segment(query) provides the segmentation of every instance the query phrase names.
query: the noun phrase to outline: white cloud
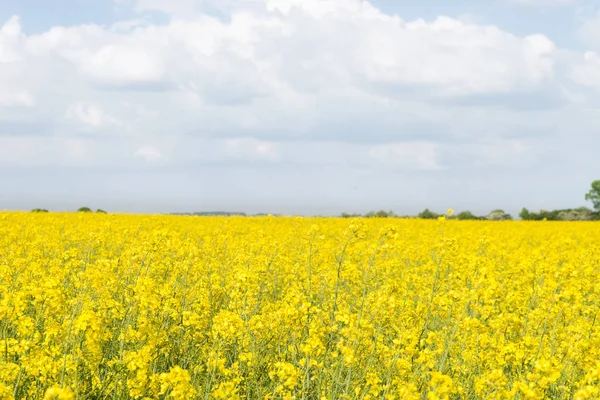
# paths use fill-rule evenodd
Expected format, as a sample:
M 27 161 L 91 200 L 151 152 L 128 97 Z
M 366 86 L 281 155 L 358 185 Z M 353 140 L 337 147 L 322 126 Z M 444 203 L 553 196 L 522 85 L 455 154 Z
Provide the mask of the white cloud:
M 536 142 L 534 147 L 524 141 L 517 139 L 499 139 L 493 138 L 474 144 L 467 152 L 473 159 L 474 165 L 478 167 L 499 166 L 505 168 L 517 168 L 523 165 L 530 165 L 535 164 L 538 155 L 537 150 L 542 146 Z
M 71 119 L 92 127 L 98 127 L 102 125 L 107 119 L 102 109 L 94 105 L 83 103 L 75 103 L 70 106 L 67 111 L 67 117 Z
M 161 159 L 162 155 L 160 151 L 154 147 L 152 146 L 143 146 L 136 151 L 135 154 L 136 157 L 139 157 L 149 162 L 155 162 Z
M 557 82 L 555 66 L 562 54 L 548 37 L 541 35 L 520 36 L 473 20 L 442 17 L 432 20 L 404 20 L 400 16 L 384 13 L 365 0 L 264 0 L 227 2 L 228 19 L 202 14 L 197 1 L 140 0 L 136 4 L 137 11 L 158 10 L 172 15 L 168 22 L 157 24 L 141 15 L 130 21 L 120 21 L 111 26 L 89 25 L 53 28 L 39 34 L 25 35 L 16 16 L 0 29 L 0 94 L 0 116 L 4 132 L 43 136 L 75 136 L 84 131 L 101 132 L 71 146 L 77 156 L 107 164 L 138 158 L 151 162 L 176 163 L 182 153 L 182 162 L 303 162 L 311 163 L 352 162 L 341 153 L 342 143 L 355 143 L 349 150 L 363 165 L 430 170 L 446 167 L 441 143 L 459 139 L 472 144 L 482 135 L 537 134 L 546 119 L 532 119 L 524 112 L 510 108 L 515 99 L 535 97 Z M 196 139 L 207 141 L 212 153 L 194 157 Z M 592 65 L 589 72 L 580 72 L 578 80 L 591 80 Z M 330 142 L 327 152 L 319 150 L 324 142 Z M 18 112 L 8 106 L 22 105 Z
M 0 63 L 6 63 L 19 61 L 21 58 L 20 51 L 21 43 L 23 36 L 21 30 L 20 21 L 18 16 L 12 16 L 0 29 Z
M 77 166 L 82 166 L 88 164 L 87 154 L 88 155 L 86 143 L 80 139 L 68 138 L 41 137 L 31 136 L 21 137 L 19 136 L 0 136 L 0 167 L 20 167 Z
M 405 25 L 389 23 L 388 29 L 373 29 L 360 48 L 363 52 L 361 59 L 367 60 L 364 67 L 368 81 L 380 84 L 427 85 L 442 95 L 466 95 L 480 93 L 499 93 L 526 89 L 541 83 L 553 76 L 554 45 L 546 36 L 538 35 L 519 38 L 501 31 L 495 27 L 472 25 L 446 17 L 441 17 L 431 23 L 416 21 Z
M 36 153 L 36 144 L 34 138 L 22 138 L 10 136 L 4 137 L 0 135 L 0 166 L 7 166 L 28 165 L 34 162 Z
M 205 15 L 193 14 L 185 19 L 177 17 L 165 26 L 144 25 L 124 32 L 87 26 L 68 29 L 54 29 L 44 34 L 28 38 L 26 48 L 38 54 L 46 47 L 73 63 L 84 76 L 93 82 L 110 86 L 148 86 L 165 85 L 193 91 L 210 101 L 222 102 L 263 95 L 290 87 L 296 91 L 301 91 L 363 85 L 363 89 L 394 85 L 421 85 L 440 95 L 466 95 L 476 93 L 501 93 L 534 87 L 553 77 L 554 45 L 546 36 L 518 37 L 492 26 L 479 25 L 446 17 L 430 22 L 419 20 L 407 22 L 396 16 L 383 13 L 367 2 L 357 0 L 301 1 L 268 0 L 262 9 L 242 2 L 232 12 L 230 23 Z M 170 7 L 185 7 L 186 2 L 138 2 L 142 9 L 157 8 L 169 12 Z
M 434 143 L 422 142 L 406 142 L 404 143 L 393 143 L 374 146 L 369 150 L 368 155 L 372 158 L 380 162 L 389 166 L 398 166 L 407 168 L 427 170 L 436 170 L 441 168 L 437 161 L 436 145 Z
M 278 145 L 272 142 L 259 140 L 252 138 L 237 138 L 224 141 L 226 155 L 234 159 L 249 161 L 276 161 L 279 157 Z
M 574 65 L 571 72 L 571 78 L 577 83 L 600 90 L 600 54 L 590 51 L 584 54 L 581 59 L 580 62 Z
M 579 28 L 576 33 L 577 38 L 585 45 L 593 49 L 600 50 L 600 12 L 593 17 L 584 19 L 581 26 Z
M 34 106 L 35 102 L 32 95 L 28 92 L 23 90 L 16 92 L 10 92 L 0 93 L 0 107 L 8 107 L 15 106 L 30 107 Z
M 64 150 L 63 154 L 64 154 L 70 159 L 75 162 L 85 162 L 87 154 L 86 146 L 85 142 L 79 139 L 73 139 L 69 138 L 69 139 L 64 140 L 63 146 Z
M 78 65 L 83 73 L 89 77 L 94 81 L 111 86 L 144 85 L 149 85 L 161 83 L 164 73 L 164 69 L 161 55 L 154 55 L 137 47 L 137 45 L 115 45 L 109 44 L 102 47 L 92 54 L 83 54 L 74 60 Z

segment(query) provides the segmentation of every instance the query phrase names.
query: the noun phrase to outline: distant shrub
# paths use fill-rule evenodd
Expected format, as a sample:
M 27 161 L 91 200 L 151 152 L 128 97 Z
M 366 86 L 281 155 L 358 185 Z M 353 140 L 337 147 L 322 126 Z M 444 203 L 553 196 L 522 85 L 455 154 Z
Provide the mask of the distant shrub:
M 469 211 L 463 211 L 456 215 L 456 219 L 461 220 L 477 220 L 482 219 L 471 212 Z
M 489 213 L 486 219 L 492 221 L 496 221 L 511 220 L 513 219 L 511 215 L 500 209 L 498 209 Z
M 588 221 L 594 219 L 594 212 L 586 207 L 580 207 L 580 208 L 568 210 L 563 210 L 559 212 L 558 216 L 558 220 L 567 221 Z
M 393 211 L 385 212 L 387 211 L 381 210 L 376 212 L 374 211 L 369 212 L 364 216 L 367 218 L 391 218 L 396 216 Z
M 88 207 L 82 207 L 78 209 L 77 212 L 90 213 L 93 211 Z
M 341 214 L 341 218 L 358 218 L 362 217 L 362 215 L 358 213 L 345 213 L 345 212 Z
M 524 207 L 519 214 L 519 217 L 523 220 L 531 220 L 531 215 L 530 211 L 526 208 Z
M 522 220 L 539 221 L 545 220 L 550 221 L 588 221 L 597 219 L 597 213 L 585 207 L 578 207 L 580 208 L 570 209 L 554 210 L 550 211 L 546 210 L 541 210 L 538 212 L 531 212 L 524 207 L 519 215 Z
M 46 209 L 37 208 L 32 210 L 31 211 L 31 212 L 36 213 L 46 213 L 50 212 Z
M 425 209 L 425 210 L 418 214 L 418 218 L 425 219 L 436 219 L 441 215 L 439 214 L 438 214 L 429 210 L 430 209 Z
M 105 210 L 99 209 L 95 212 L 98 213 L 107 214 L 107 212 Z

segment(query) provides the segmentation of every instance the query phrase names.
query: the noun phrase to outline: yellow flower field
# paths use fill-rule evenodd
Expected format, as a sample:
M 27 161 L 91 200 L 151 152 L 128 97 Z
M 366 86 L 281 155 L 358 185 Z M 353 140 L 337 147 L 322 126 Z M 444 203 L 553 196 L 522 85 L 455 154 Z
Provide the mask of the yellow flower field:
M 66 214 L 0 213 L 0 399 L 140 399 L 144 398 L 259 399 L 580 399 L 600 397 L 600 284 L 600 225 L 593 223 L 423 221 L 394 219 L 224 218 Z

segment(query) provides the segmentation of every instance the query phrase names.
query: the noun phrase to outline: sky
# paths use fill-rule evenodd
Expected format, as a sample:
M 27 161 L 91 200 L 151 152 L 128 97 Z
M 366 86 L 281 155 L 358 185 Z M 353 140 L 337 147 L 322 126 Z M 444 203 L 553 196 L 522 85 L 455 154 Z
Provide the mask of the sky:
M 516 214 L 523 206 L 533 210 L 583 206 L 591 182 L 600 176 L 600 3 L 595 0 L 111 0 L 1 0 L 0 5 L 0 209 L 73 210 L 83 206 L 117 212 L 153 213 L 207 211 L 324 215 L 385 209 L 412 215 L 427 207 L 442 212 L 449 208 L 484 214 L 497 207 Z

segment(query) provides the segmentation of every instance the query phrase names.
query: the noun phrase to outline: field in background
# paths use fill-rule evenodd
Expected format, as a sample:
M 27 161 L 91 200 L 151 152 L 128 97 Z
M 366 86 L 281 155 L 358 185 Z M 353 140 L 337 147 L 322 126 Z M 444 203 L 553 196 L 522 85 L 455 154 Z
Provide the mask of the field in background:
M 21 398 L 99 399 L 150 398 L 356 399 L 539 398 L 597 398 L 600 375 L 600 284 L 600 225 L 594 223 L 508 222 L 478 222 L 365 219 L 242 218 L 0 213 L 0 399 Z

